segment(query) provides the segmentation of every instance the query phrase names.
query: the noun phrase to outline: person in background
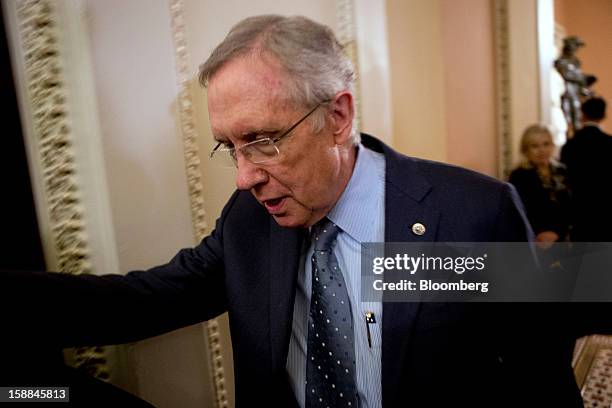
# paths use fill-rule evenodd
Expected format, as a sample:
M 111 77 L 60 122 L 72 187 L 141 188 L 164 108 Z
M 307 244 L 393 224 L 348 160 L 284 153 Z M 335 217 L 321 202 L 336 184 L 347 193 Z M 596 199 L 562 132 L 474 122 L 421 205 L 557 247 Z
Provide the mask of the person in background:
M 604 132 L 601 127 L 601 123 L 606 117 L 606 101 L 599 97 L 594 97 L 585 101 L 582 105 L 582 127 L 563 147 L 561 153 L 561 160 L 567 167 L 568 181 L 572 191 L 572 211 L 573 227 L 570 235 L 572 240 L 576 242 L 612 242 L 612 194 L 609 185 L 612 180 L 612 167 L 610 163 L 612 156 L 612 136 Z
M 569 210 L 569 192 L 566 182 L 566 170 L 564 165 L 554 160 L 553 155 L 555 148 L 551 133 L 546 126 L 537 124 L 528 127 L 524 132 L 521 139 L 521 150 L 524 160 L 510 175 L 509 182 L 515 186 L 525 206 L 526 212 L 540 246 L 546 248 L 556 242 L 566 240 L 568 234 L 570 221 Z

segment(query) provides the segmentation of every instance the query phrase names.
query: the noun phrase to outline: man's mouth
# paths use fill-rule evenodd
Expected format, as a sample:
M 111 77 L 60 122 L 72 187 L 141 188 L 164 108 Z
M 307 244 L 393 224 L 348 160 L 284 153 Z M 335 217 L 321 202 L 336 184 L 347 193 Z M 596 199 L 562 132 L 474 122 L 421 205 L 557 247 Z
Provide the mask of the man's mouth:
M 266 200 L 264 201 L 264 205 L 267 210 L 270 214 L 278 214 L 281 210 L 283 206 L 285 199 L 285 197 L 279 197 L 274 199 Z

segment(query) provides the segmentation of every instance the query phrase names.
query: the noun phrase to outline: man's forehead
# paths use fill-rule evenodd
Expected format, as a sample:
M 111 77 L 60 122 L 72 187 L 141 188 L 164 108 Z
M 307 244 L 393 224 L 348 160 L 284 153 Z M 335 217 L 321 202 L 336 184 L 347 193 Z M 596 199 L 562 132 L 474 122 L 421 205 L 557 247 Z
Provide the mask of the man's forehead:
M 218 70 L 209 80 L 207 99 L 212 130 L 215 135 L 231 131 L 234 136 L 239 133 L 247 132 L 274 127 L 273 119 L 281 110 L 289 108 L 293 105 L 288 99 L 288 79 L 284 72 L 277 63 L 254 57 L 243 57 L 229 62 Z
M 226 63 L 210 78 L 208 86 L 210 95 L 214 97 L 223 97 L 232 96 L 242 98 L 251 94 L 257 95 L 262 94 L 269 94 L 272 96 L 279 93 L 286 87 L 288 78 L 279 63 L 273 59 L 248 55 L 237 58 Z

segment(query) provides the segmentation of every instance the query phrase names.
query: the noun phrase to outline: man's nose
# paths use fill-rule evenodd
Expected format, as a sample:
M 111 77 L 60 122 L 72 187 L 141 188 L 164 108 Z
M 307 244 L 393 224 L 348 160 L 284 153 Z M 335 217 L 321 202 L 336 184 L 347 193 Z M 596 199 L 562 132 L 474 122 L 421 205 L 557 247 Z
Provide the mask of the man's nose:
M 237 162 L 237 166 L 236 185 L 239 190 L 249 190 L 259 184 L 266 182 L 268 177 L 267 172 L 257 165 L 244 158 L 242 155 L 238 155 Z

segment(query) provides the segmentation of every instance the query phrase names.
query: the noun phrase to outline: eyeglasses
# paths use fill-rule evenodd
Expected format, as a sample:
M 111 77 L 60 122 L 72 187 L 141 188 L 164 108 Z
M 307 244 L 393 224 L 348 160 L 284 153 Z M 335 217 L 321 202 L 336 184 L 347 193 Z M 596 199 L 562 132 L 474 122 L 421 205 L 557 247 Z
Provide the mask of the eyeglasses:
M 237 166 L 238 151 L 247 160 L 254 164 L 259 164 L 269 162 L 275 159 L 281 154 L 277 144 L 318 109 L 318 108 L 331 100 L 325 100 L 316 105 L 294 124 L 281 134 L 273 138 L 268 137 L 255 140 L 237 148 L 231 147 L 220 147 L 224 145 L 220 141 L 210 153 L 210 159 L 218 160 L 223 164 L 231 166 Z

